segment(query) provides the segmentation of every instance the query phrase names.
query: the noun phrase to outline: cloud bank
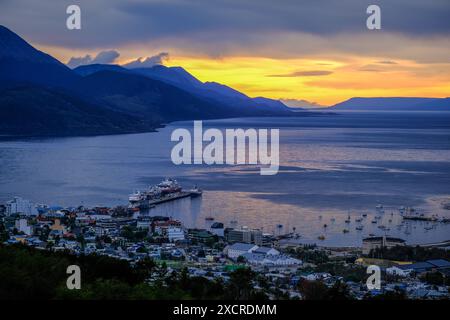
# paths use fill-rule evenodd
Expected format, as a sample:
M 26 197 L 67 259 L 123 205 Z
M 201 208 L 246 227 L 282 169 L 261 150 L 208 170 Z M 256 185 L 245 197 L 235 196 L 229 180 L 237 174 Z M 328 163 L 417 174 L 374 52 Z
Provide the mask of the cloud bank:
M 102 51 L 97 54 L 93 59 L 92 56 L 88 54 L 83 57 L 72 57 L 67 64 L 70 68 L 75 68 L 82 65 L 95 64 L 111 64 L 115 62 L 116 60 L 120 55 L 119 51 L 113 50 L 105 50 L 107 51 Z
M 147 68 L 152 67 L 156 65 L 163 65 L 165 60 L 166 62 L 169 58 L 169 53 L 165 52 L 162 52 L 156 55 L 144 58 L 140 57 L 137 59 L 121 66 L 131 69 L 138 68 Z

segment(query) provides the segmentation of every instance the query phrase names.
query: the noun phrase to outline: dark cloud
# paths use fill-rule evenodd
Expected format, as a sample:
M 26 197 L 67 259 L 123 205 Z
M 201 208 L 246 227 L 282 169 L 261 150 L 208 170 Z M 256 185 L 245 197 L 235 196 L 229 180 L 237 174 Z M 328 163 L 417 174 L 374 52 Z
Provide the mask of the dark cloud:
M 381 7 L 381 30 L 371 31 L 366 28 L 367 8 L 374 0 L 311 1 L 289 0 L 278 1 L 268 0 L 166 0 L 162 1 L 148 0 L 125 1 L 121 0 L 80 0 L 76 1 L 81 8 L 82 30 L 68 30 L 65 25 L 66 7 L 72 2 L 47 0 L 34 1 L 24 0 L 0 0 L 0 22 L 28 40 L 45 46 L 56 46 L 73 49 L 118 48 L 123 51 L 130 46 L 139 45 L 172 52 L 206 55 L 217 57 L 236 54 L 278 57 L 328 53 L 332 56 L 336 53 L 369 55 L 375 52 L 380 57 L 387 52 L 389 59 L 405 59 L 437 62 L 448 61 L 450 25 L 450 0 L 377 0 L 376 4 Z M 405 50 L 411 44 L 419 49 Z
M 141 57 L 131 62 L 124 65 L 122 66 L 131 69 L 136 68 L 146 68 L 151 67 L 157 65 L 162 65 L 165 61 L 169 59 L 169 53 L 165 52 L 162 52 L 158 54 L 150 57 L 143 58 Z
M 83 57 L 72 57 L 67 64 L 70 68 L 74 68 L 82 65 L 93 64 L 110 64 L 115 62 L 116 60 L 120 55 L 119 51 L 113 50 L 105 50 L 107 51 L 102 51 L 97 54 L 93 59 L 91 55 L 89 55 L 89 54 Z
M 309 70 L 307 71 L 298 71 L 286 74 L 281 74 L 267 75 L 270 77 L 292 77 L 311 76 L 322 76 L 329 75 L 333 73 L 332 71 L 320 70 Z
M 41 0 L 32 2 L 24 0 L 5 0 L 1 2 L 0 21 L 15 30 L 26 33 L 36 41 L 42 43 L 67 46 L 114 46 L 137 41 L 147 41 L 170 37 L 190 37 L 194 34 L 212 38 L 219 42 L 225 34 L 231 34 L 235 41 L 242 41 L 250 35 L 263 34 L 267 32 L 300 32 L 319 35 L 366 32 L 370 34 L 366 27 L 366 8 L 374 2 L 370 0 L 354 0 L 332 1 L 321 0 L 309 1 L 287 0 L 280 1 L 266 0 L 253 1 L 249 0 L 199 0 L 131 1 L 127 2 L 118 0 L 80 0 L 76 3 L 81 7 L 82 21 L 82 31 L 68 31 L 65 26 L 66 8 L 70 3 L 66 1 Z M 450 31 L 450 4 L 448 0 L 377 0 L 376 4 L 381 7 L 382 23 L 382 31 L 407 34 L 412 36 L 421 35 L 448 35 Z

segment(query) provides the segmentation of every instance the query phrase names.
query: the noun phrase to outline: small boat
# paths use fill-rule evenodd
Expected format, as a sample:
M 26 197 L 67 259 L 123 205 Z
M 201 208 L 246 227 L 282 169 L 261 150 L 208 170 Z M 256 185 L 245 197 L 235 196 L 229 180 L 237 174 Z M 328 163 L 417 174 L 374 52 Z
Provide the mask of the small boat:
M 347 229 L 343 229 L 343 233 L 349 233 L 349 230 Z
M 355 222 L 359 222 L 358 223 L 362 221 L 362 218 L 357 218 L 356 217 Z
M 363 212 L 362 217 L 366 218 L 364 217 L 367 217 L 367 215 L 368 214 L 364 213 Z
M 333 218 L 335 217 L 331 218 L 331 222 L 335 222 L 335 218 Z
M 371 223 L 376 224 L 377 222 L 377 220 L 372 220 Z
M 323 227 L 326 228 L 327 228 L 327 224 L 324 224 Z
M 363 226 L 358 226 L 357 225 L 356 230 L 360 231 L 363 230 Z
M 191 197 L 198 197 L 202 195 L 203 191 L 199 188 L 196 186 L 194 186 L 194 188 L 189 190 L 189 191 L 191 195 Z
M 325 240 L 325 236 L 323 235 L 321 235 L 317 237 L 319 238 L 317 239 L 321 240 Z
M 376 234 L 371 234 L 373 233 L 369 234 L 370 237 L 374 237 L 375 235 Z
M 214 221 L 214 217 L 210 216 L 208 216 L 204 218 L 206 219 L 204 220 L 209 221 Z

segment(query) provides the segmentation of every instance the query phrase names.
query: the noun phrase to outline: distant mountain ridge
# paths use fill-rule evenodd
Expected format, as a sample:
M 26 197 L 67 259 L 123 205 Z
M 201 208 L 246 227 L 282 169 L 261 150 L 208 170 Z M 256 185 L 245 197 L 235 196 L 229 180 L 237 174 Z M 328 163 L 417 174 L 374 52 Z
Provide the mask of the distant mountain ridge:
M 450 111 L 450 98 L 433 98 L 411 97 L 385 97 L 367 98 L 355 97 L 334 105 L 329 108 L 330 110 L 343 111 L 355 111 L 359 110 L 364 111 L 439 111 L 446 110 Z
M 127 68 L 117 65 L 106 65 L 95 64 L 77 67 L 73 71 L 84 76 L 97 72 L 110 70 L 138 74 L 154 80 L 158 80 L 174 86 L 185 91 L 214 103 L 229 106 L 231 110 L 240 107 L 242 112 L 247 114 L 249 106 L 261 112 L 269 112 L 273 111 L 284 112 L 288 112 L 292 111 L 288 107 L 278 100 L 260 97 L 255 98 L 251 98 L 235 89 L 216 82 L 202 82 L 181 67 L 169 67 L 161 65 L 156 65 L 149 68 Z
M 290 115 L 290 111 L 278 105 L 271 106 L 253 103 L 250 98 L 241 100 L 213 97 L 222 89 L 224 97 L 234 89 L 219 85 L 202 83 L 179 66 L 170 68 L 160 66 L 152 69 L 152 76 L 144 75 L 149 71 L 130 70 L 116 65 L 97 65 L 83 66 L 72 70 L 54 58 L 34 48 L 8 28 L 0 26 L 0 135 L 84 135 L 150 131 L 164 123 L 177 120 L 207 119 L 233 117 L 281 115 Z M 201 88 L 195 91 L 196 86 Z

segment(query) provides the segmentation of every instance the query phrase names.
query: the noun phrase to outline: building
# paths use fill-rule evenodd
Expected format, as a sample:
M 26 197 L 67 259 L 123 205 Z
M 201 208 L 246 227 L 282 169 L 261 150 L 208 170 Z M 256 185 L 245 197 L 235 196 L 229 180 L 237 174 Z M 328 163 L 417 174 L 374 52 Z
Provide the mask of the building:
M 411 270 L 406 269 L 402 268 L 402 265 L 398 266 L 393 266 L 386 269 L 386 273 L 390 275 L 398 276 L 402 277 L 406 277 L 410 275 L 411 271 Z
M 278 255 L 280 255 L 280 252 L 274 248 L 266 247 L 258 247 L 257 249 L 253 251 L 253 253 L 258 254 L 269 255 L 273 256 Z
M 404 246 L 406 243 L 406 241 L 402 239 L 398 238 L 388 237 L 385 236 L 381 237 L 374 237 L 364 238 L 363 241 L 363 254 L 369 254 L 371 250 L 378 248 L 391 248 L 397 246 Z
M 159 235 L 166 236 L 167 236 L 167 232 L 168 228 L 173 227 L 177 227 L 181 228 L 182 227 L 182 223 L 180 221 L 176 220 L 156 220 L 151 223 L 151 231 Z
M 33 230 L 32 226 L 28 225 L 28 223 L 27 219 L 18 219 L 20 220 L 16 220 L 15 225 L 16 229 L 20 232 L 24 233 L 24 234 L 29 236 L 33 234 Z
M 97 221 L 95 225 L 95 234 L 98 236 L 103 236 L 115 234 L 118 232 L 118 228 L 116 223 L 112 220 L 103 220 L 101 221 Z
M 35 209 L 30 201 L 23 199 L 20 197 L 14 197 L 14 199 L 7 202 L 6 203 L 6 215 L 9 216 L 13 214 L 35 215 L 37 214 L 37 210 Z
M 224 237 L 224 224 L 220 222 L 215 222 L 211 225 L 210 229 L 212 233 L 220 237 Z
M 152 219 L 149 217 L 140 217 L 136 222 L 136 228 L 142 230 L 149 230 L 151 229 Z
M 243 226 L 245 227 L 243 227 L 239 229 L 226 229 L 225 232 L 225 236 L 226 240 L 230 243 L 234 243 L 238 242 L 251 244 L 262 245 L 262 231 L 258 229 L 248 229 L 250 228 Z
M 226 253 L 229 259 L 236 259 L 240 256 L 244 255 L 244 254 L 253 252 L 254 250 L 258 249 L 258 246 L 253 244 L 243 243 L 235 243 L 225 248 Z
M 204 229 L 188 229 L 188 236 L 191 241 L 195 241 L 205 243 L 215 241 L 217 236 L 208 231 Z
M 440 270 L 440 271 L 446 269 L 450 269 L 450 262 L 446 260 L 442 259 L 434 259 L 432 260 L 427 260 L 426 262 L 432 265 L 433 265 L 433 269 Z
M 171 226 L 167 229 L 167 235 L 170 242 L 172 242 L 181 241 L 185 239 L 185 236 L 184 231 L 181 227 L 177 227 Z
M 281 254 L 273 255 L 268 255 L 255 253 L 255 251 L 241 255 L 246 259 L 247 263 L 258 266 L 273 267 L 283 267 L 301 265 L 302 261 L 298 259 L 293 258 L 286 255 L 279 255 Z

